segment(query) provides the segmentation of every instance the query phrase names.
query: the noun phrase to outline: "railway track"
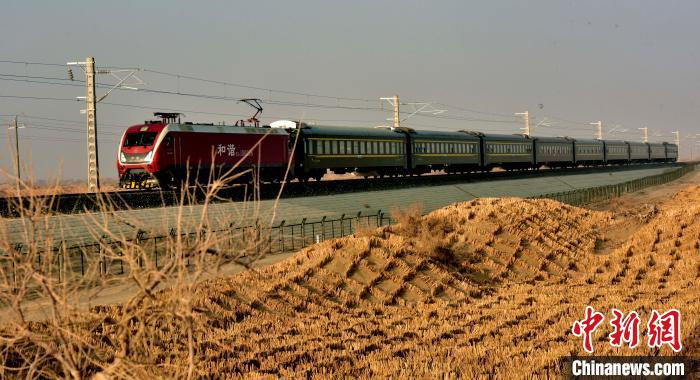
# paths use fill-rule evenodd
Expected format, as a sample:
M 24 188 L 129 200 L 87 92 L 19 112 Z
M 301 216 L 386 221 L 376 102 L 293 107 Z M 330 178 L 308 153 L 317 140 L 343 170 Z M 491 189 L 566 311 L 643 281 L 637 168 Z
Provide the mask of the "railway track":
M 285 185 L 281 197 L 286 198 L 335 194 L 352 192 L 415 187 L 507 179 L 540 177 L 567 174 L 575 174 L 600 173 L 684 165 L 688 163 L 652 163 L 644 164 L 618 166 L 531 170 L 476 173 L 377 178 L 369 180 L 354 179 L 313 182 L 290 182 Z M 19 217 L 19 203 L 28 207 L 32 201 L 43 204 L 47 213 L 66 214 L 96 211 L 106 202 L 118 210 L 151 208 L 178 205 L 181 197 L 174 191 L 140 190 L 126 190 L 124 191 L 105 192 L 98 195 L 91 193 L 83 193 L 36 196 L 33 200 L 27 197 L 12 197 L 0 198 L 0 217 Z M 217 201 L 240 201 L 253 198 L 255 192 L 252 185 L 239 185 L 224 189 L 217 193 Z M 264 183 L 259 186 L 257 199 L 273 199 L 279 194 L 282 183 Z M 186 196 L 186 204 L 196 204 L 205 197 L 200 190 L 191 199 Z

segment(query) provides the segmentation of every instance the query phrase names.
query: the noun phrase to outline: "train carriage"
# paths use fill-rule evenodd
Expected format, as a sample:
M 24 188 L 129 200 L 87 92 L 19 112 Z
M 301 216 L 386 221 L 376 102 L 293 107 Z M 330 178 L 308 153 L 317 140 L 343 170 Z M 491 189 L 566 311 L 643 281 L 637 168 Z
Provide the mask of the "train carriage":
M 574 142 L 574 157 L 576 165 L 586 165 L 584 166 L 602 164 L 605 162 L 605 144 L 603 140 L 583 139 L 576 139 Z
M 648 162 L 650 158 L 649 145 L 645 143 L 633 142 L 626 142 L 629 146 L 629 154 L 630 162 Z
M 302 160 L 298 170 L 297 176 L 303 179 L 310 178 L 320 179 L 327 170 L 340 174 L 355 172 L 365 175 L 389 175 L 402 173 L 407 169 L 406 152 L 406 138 L 404 134 L 385 128 L 322 126 L 303 125 L 298 130 L 300 137 L 297 148 L 297 156 Z
M 528 136 L 520 135 L 485 134 L 478 132 L 467 132 L 481 137 L 482 143 L 482 164 L 485 169 L 496 167 L 501 167 L 505 169 L 512 169 L 529 168 L 534 165 L 533 142 Z
M 480 138 L 469 134 L 458 132 L 426 131 L 420 131 L 406 130 L 410 154 L 408 165 L 413 173 L 425 173 L 435 170 L 444 170 L 449 173 L 459 173 L 478 169 L 481 164 Z
M 629 146 L 626 142 L 622 141 L 614 140 L 604 140 L 605 148 L 605 162 L 608 164 L 625 164 L 629 162 Z
M 536 166 L 540 166 L 545 165 L 549 167 L 558 167 L 571 166 L 574 162 L 573 140 L 563 137 L 538 137 L 533 139 L 535 155 L 534 156 Z
M 678 147 L 676 144 L 664 142 L 663 144 L 665 145 L 666 151 L 666 162 L 676 162 L 678 158 Z
M 666 146 L 662 143 L 648 143 L 650 152 L 650 161 L 655 162 L 666 162 Z

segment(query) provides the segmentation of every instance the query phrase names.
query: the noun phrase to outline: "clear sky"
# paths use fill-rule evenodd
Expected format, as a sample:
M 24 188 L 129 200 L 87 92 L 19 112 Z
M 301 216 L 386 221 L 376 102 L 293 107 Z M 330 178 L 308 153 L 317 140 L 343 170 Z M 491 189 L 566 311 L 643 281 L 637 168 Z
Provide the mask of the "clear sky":
M 139 88 L 212 95 L 227 98 L 258 97 L 266 101 L 263 122 L 299 118 L 320 124 L 370 126 L 386 124 L 390 113 L 377 98 L 398 94 L 402 101 L 436 102 L 435 107 L 448 110 L 439 118 L 418 115 L 405 123 L 416 128 L 448 130 L 469 129 L 498 133 L 518 133 L 521 123 L 511 114 L 529 110 L 535 124 L 545 121 L 532 134 L 593 137 L 595 128 L 587 123 L 603 119 L 607 138 L 641 140 L 640 127 L 649 127 L 651 141 L 672 140 L 671 130 L 682 131 L 682 155 L 688 157 L 700 131 L 700 43 L 700 1 L 593 0 L 589 1 L 309 1 L 24 1 L 5 0 L 0 7 L 0 60 L 51 63 L 59 66 L 0 63 L 0 96 L 23 96 L 68 99 L 84 95 L 84 85 L 67 81 L 66 62 L 94 56 L 98 66 L 135 67 L 150 70 L 137 74 L 147 83 Z M 36 178 L 51 178 L 61 171 L 63 178 L 82 179 L 86 172 L 85 126 L 81 102 L 0 97 L 0 118 L 4 131 L 11 115 L 20 114 L 22 159 L 32 165 Z M 183 110 L 189 121 L 231 123 L 250 114 L 248 106 L 228 100 L 126 90 L 112 92 L 97 108 L 102 176 L 116 178 L 115 160 L 118 141 L 125 127 L 151 118 L 154 110 Z M 158 74 L 153 70 L 281 91 L 271 91 L 197 81 Z M 10 143 L 3 135 L 0 166 L 11 171 Z M 306 93 L 363 100 L 338 99 L 291 94 L 287 92 Z M 109 76 L 100 76 L 99 82 L 115 83 Z M 74 69 L 76 79 L 83 79 L 82 71 Z

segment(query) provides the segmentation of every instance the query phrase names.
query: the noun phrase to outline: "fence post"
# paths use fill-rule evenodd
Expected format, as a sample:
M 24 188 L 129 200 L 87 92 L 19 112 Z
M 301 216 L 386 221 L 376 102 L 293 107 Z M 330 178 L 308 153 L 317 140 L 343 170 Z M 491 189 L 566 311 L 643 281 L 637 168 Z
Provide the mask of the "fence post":
M 342 214 L 340 218 L 340 235 L 341 237 L 344 236 L 344 222 L 345 214 Z M 332 237 L 335 237 L 335 233 L 334 236 Z
M 321 231 L 322 239 L 322 240 L 326 240 L 325 226 L 325 222 L 327 217 L 325 216 L 324 215 L 321 221 L 322 233 Z
M 171 240 L 171 244 L 174 248 L 175 245 L 174 242 L 176 235 L 176 229 L 173 227 L 171 227 L 168 234 L 169 234 Z M 171 249 L 170 251 L 171 255 L 170 258 L 172 261 L 173 257 L 172 254 L 174 254 L 175 249 Z
M 106 235 L 102 235 L 98 245 L 99 253 L 100 270 L 101 270 L 103 274 L 107 275 L 107 264 L 104 246 L 105 245 L 107 240 L 107 236 Z M 119 253 L 123 255 L 123 252 Z M 123 268 L 123 263 L 122 266 Z
M 358 224 L 360 223 L 361 215 L 361 211 L 358 211 L 354 229 L 356 232 Z M 352 229 L 352 224 L 351 227 Z
M 306 245 L 306 238 L 305 240 L 306 234 L 306 222 L 307 218 L 303 218 L 301 222 L 301 233 L 302 241 L 301 248 L 305 247 Z
M 291 229 L 290 235 L 291 237 L 291 250 L 294 251 L 294 241 L 295 237 L 294 232 L 294 224 L 293 224 L 289 226 Z
M 13 284 L 15 291 L 17 288 L 17 279 L 16 266 L 15 264 L 16 260 L 14 257 L 12 260 L 12 268 Z M 23 245 L 22 243 L 15 243 L 13 247 L 16 256 L 21 256 L 21 253 Z
M 61 280 L 61 263 L 60 256 L 61 258 L 61 253 L 64 249 L 64 244 L 63 242 L 57 247 L 56 254 L 56 259 L 58 271 L 58 281 L 60 284 Z M 14 261 L 13 263 L 13 277 L 14 275 Z
M 146 236 L 147 232 L 139 229 L 137 232 L 136 241 L 136 245 L 141 245 L 144 240 L 146 240 Z M 142 255 L 139 255 L 137 259 L 138 261 L 139 267 L 143 268 L 144 264 L 144 260 Z
M 284 226 L 285 222 L 286 221 L 282 220 L 278 228 L 278 235 L 280 246 L 280 252 L 284 253 Z
M 84 264 L 84 252 L 81 248 L 81 250 L 79 250 L 80 256 L 81 272 L 81 276 L 83 276 L 85 275 Z

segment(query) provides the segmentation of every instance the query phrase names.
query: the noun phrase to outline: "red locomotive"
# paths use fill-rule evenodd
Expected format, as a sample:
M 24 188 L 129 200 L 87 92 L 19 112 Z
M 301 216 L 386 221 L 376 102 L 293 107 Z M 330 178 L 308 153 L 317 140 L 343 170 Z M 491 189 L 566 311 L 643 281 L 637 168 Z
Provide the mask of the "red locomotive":
M 117 166 L 120 179 L 120 187 L 133 189 L 158 187 L 162 188 L 177 187 L 187 180 L 191 182 L 207 183 L 211 176 L 217 177 L 228 172 L 240 172 L 254 168 L 264 182 L 283 178 L 290 158 L 290 135 L 283 129 L 259 127 L 255 116 L 248 120 L 253 125 L 247 125 L 242 121 L 233 126 L 208 124 L 180 123 L 179 113 L 154 113 L 162 119 L 128 127 L 122 138 L 117 160 Z

